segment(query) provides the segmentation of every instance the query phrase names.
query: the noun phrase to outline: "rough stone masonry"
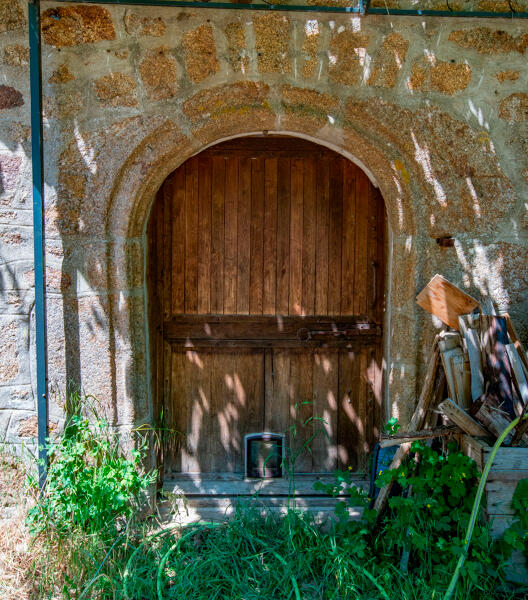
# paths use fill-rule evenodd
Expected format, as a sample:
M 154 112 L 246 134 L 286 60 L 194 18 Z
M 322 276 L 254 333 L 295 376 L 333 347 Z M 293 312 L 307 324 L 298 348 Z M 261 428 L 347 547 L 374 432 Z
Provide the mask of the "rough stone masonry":
M 335 149 L 363 166 L 380 187 L 390 220 L 392 260 L 388 288 L 386 377 L 393 414 L 404 421 L 412 410 L 428 347 L 439 323 L 416 308 L 414 297 L 436 271 L 443 274 L 465 290 L 511 314 L 525 341 L 528 337 L 528 86 L 528 22 L 521 20 L 380 17 L 331 14 L 106 6 L 42 3 L 45 162 L 47 294 L 52 423 L 59 423 L 66 382 L 72 379 L 103 399 L 115 423 L 123 428 L 152 419 L 144 283 L 145 223 L 156 191 L 170 172 L 200 149 L 227 137 L 265 131 L 301 135 Z M 28 44 L 25 8 L 18 0 L 0 0 L 0 345 L 0 440 L 30 447 L 36 435 Z M 435 239 L 452 235 L 455 247 L 442 249 Z M 514 2 L 526 11 L 526 0 Z M 405 7 L 391 0 L 390 7 Z

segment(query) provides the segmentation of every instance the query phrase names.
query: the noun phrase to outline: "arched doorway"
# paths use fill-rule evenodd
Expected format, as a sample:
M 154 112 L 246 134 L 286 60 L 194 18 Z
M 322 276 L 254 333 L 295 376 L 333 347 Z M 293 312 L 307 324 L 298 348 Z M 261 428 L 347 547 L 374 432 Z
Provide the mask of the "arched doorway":
M 244 473 L 244 435 L 264 431 L 283 433 L 291 456 L 296 456 L 295 471 L 308 474 L 331 472 L 336 468 L 365 469 L 367 452 L 377 438 L 382 406 L 382 330 L 384 303 L 386 218 L 382 196 L 355 164 L 330 150 L 302 139 L 277 136 L 239 138 L 213 146 L 188 160 L 169 176 L 160 189 L 148 222 L 148 282 L 154 407 L 164 426 L 184 433 L 181 444 L 167 443 L 162 451 L 165 477 L 188 473 L 242 477 Z

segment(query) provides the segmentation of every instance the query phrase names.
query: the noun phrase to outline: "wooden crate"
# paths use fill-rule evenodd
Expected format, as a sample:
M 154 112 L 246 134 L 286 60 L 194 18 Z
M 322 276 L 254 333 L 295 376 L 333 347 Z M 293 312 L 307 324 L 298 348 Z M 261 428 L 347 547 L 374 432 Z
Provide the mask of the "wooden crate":
M 490 471 L 485 488 L 486 495 L 483 504 L 485 514 L 491 525 L 491 533 L 493 537 L 498 538 L 502 536 L 514 519 L 514 512 L 511 506 L 512 496 L 519 481 L 528 477 L 528 448 L 511 448 L 501 447 L 497 453 Z M 493 447 L 467 435 L 461 435 L 460 444 L 464 453 L 475 461 L 480 471 L 483 470 Z M 524 556 L 521 552 L 514 552 L 507 570 L 508 580 L 526 584 L 528 580 L 528 566 Z

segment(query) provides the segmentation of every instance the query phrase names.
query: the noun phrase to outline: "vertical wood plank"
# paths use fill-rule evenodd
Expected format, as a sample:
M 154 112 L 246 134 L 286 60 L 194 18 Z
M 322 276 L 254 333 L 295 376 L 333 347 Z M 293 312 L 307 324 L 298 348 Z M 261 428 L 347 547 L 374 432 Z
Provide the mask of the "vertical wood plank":
M 357 410 L 360 378 L 359 365 L 359 353 L 348 351 L 339 351 L 339 390 L 337 447 L 338 461 L 338 468 L 343 469 L 350 467 L 355 471 L 358 467 L 358 440 L 359 436 L 358 423 L 359 416 Z
M 288 431 L 289 423 L 290 389 L 290 361 L 291 353 L 286 350 L 275 349 L 270 351 L 266 363 L 266 387 L 264 419 L 265 425 L 265 430 L 273 432 L 284 433 Z
M 281 157 L 278 161 L 278 191 L 277 224 L 277 271 L 276 294 L 276 314 L 287 315 L 289 310 L 290 250 L 290 198 L 291 190 L 290 159 Z
M 302 267 L 303 245 L 303 205 L 304 159 L 291 159 L 291 190 L 290 213 L 290 281 L 289 304 L 289 314 L 294 315 L 300 315 L 302 311 Z
M 377 321 L 377 306 L 378 301 L 377 294 L 377 280 L 380 274 L 381 266 L 378 262 L 378 201 L 377 192 L 371 184 L 369 184 L 368 221 L 368 244 L 367 267 L 368 278 L 367 281 L 367 313 L 372 321 Z
M 164 411 L 168 412 L 167 421 L 172 424 L 172 414 L 173 399 L 171 387 L 171 370 L 172 366 L 171 361 L 171 354 L 172 350 L 170 344 L 164 340 L 163 345 L 163 366 L 162 373 L 163 405 Z M 165 473 L 169 473 L 173 466 L 171 461 L 172 455 L 169 447 L 165 444 L 163 449 L 164 459 L 167 458 L 164 462 L 164 469 Z
M 237 356 L 233 356 L 233 372 L 235 409 L 233 414 L 235 414 L 232 439 L 236 442 L 234 449 L 235 472 L 242 473 L 244 469 L 244 452 L 243 443 L 245 433 L 254 433 L 262 431 L 264 411 L 264 358 L 263 353 L 255 352 L 243 352 Z
M 364 173 L 358 171 L 356 182 L 356 233 L 355 256 L 354 281 L 354 313 L 360 315 L 365 315 L 367 312 L 367 299 L 368 279 L 373 277 L 372 269 L 369 274 L 367 261 L 368 241 L 368 206 L 370 182 Z
M 263 311 L 263 289 L 264 269 L 263 265 L 264 243 L 264 204 L 265 182 L 264 159 L 258 158 L 251 161 L 252 165 L 251 184 L 252 188 L 251 195 L 251 230 L 250 291 L 250 314 L 260 315 Z
M 171 270 L 172 288 L 172 314 L 182 314 L 185 310 L 185 233 L 186 229 L 185 222 L 186 217 L 185 210 L 185 167 L 183 166 L 175 171 L 172 176 L 174 182 L 173 195 L 172 247 L 172 266 Z
M 237 227 L 238 223 L 237 218 L 238 196 L 238 159 L 229 157 L 226 162 L 225 207 L 225 245 L 224 284 L 224 314 L 235 314 L 237 309 L 237 302 L 236 298 L 237 288 Z
M 345 161 L 344 167 L 343 186 L 343 221 L 342 254 L 342 277 L 341 314 L 345 315 L 354 314 L 354 274 L 355 264 L 354 260 L 355 250 L 355 239 L 356 231 L 355 222 L 356 218 L 355 167 L 350 161 Z
M 196 313 L 198 305 L 197 299 L 198 291 L 197 264 L 198 254 L 198 163 L 197 158 L 191 158 L 185 163 L 186 173 L 186 191 L 185 195 L 186 209 L 186 249 L 185 272 L 185 313 Z
M 303 231 L 302 260 L 302 309 L 301 314 L 306 315 L 313 315 L 315 310 L 315 275 L 316 267 L 315 263 L 316 257 L 316 228 L 317 224 L 316 205 L 316 183 L 317 163 L 314 158 L 305 159 L 304 182 Z
M 186 393 L 188 392 L 186 356 L 184 352 L 172 351 L 172 358 L 171 391 L 171 398 L 166 407 L 165 422 L 169 429 L 174 430 L 174 433 L 169 432 L 167 438 L 167 460 L 173 467 L 173 471 L 182 472 L 186 469 L 185 452 L 186 436 L 188 427 L 189 415 L 189 403 Z
M 313 359 L 313 352 L 308 351 L 300 353 L 291 353 L 290 388 L 292 392 L 290 399 L 290 447 L 294 463 L 295 473 L 308 473 L 312 471 L 311 438 L 313 434 L 313 422 L 311 418 L 313 414 L 313 385 L 312 381 Z
M 333 350 L 328 352 L 315 352 L 313 364 L 313 402 L 314 430 L 315 437 L 312 444 L 313 456 L 313 472 L 333 472 L 337 467 L 337 418 L 338 380 L 338 352 Z
M 330 164 L 329 220 L 329 255 L 328 259 L 329 263 L 328 298 L 328 315 L 339 315 L 341 306 L 341 281 L 342 243 L 343 189 L 343 159 L 333 159 Z
M 237 314 L 249 314 L 249 295 L 250 273 L 250 255 L 251 207 L 251 159 L 242 157 L 239 161 L 239 191 L 237 240 L 238 256 L 237 293 Z
M 269 159 L 265 159 L 265 178 L 264 239 L 263 306 L 263 314 L 275 314 L 276 306 L 277 253 L 277 189 L 278 167 L 278 159 L 273 158 Z
M 370 348 L 364 346 L 359 353 L 359 369 L 357 402 L 356 406 L 357 418 L 357 431 L 358 435 L 357 446 L 357 470 L 364 470 L 366 467 L 366 463 L 368 451 L 367 434 L 367 413 L 368 391 L 368 380 L 367 375 L 368 363 L 367 359 Z
M 224 207 L 225 185 L 225 158 L 216 156 L 212 158 L 212 221 L 211 244 L 211 312 L 214 314 L 222 314 L 224 311 Z
M 329 220 L 329 168 L 330 162 L 327 158 L 319 159 L 317 172 L 316 211 L 317 211 L 316 238 L 315 294 L 315 314 L 320 315 L 327 315 L 328 311 L 328 284 Z
M 233 373 L 233 355 L 219 351 L 210 355 L 211 369 L 211 405 L 207 430 L 210 440 L 209 444 L 210 458 L 210 470 L 214 472 L 236 472 L 236 447 L 239 442 L 237 438 L 237 425 L 235 421 L 238 408 L 235 403 Z
M 210 359 L 206 353 L 199 353 L 195 351 L 189 351 L 185 352 L 186 389 L 179 397 L 179 403 L 188 402 L 188 420 L 185 452 L 182 452 L 182 469 L 186 472 L 208 472 L 210 468 L 210 415 L 211 407 L 210 400 L 211 396 L 210 391 Z
M 163 256 L 163 266 L 165 285 L 170 284 L 166 288 L 163 295 L 163 311 L 164 319 L 169 319 L 172 309 L 172 296 L 170 286 L 171 280 L 172 258 L 172 219 L 173 197 L 173 177 L 170 176 L 163 185 L 163 235 L 162 240 Z
M 377 322 L 382 324 L 384 307 L 385 267 L 386 246 L 387 232 L 387 223 L 385 205 L 383 198 L 378 190 L 374 190 L 377 200 L 377 208 L 378 212 L 377 223 L 377 239 L 378 243 L 377 248 L 377 260 L 376 283 L 376 292 L 375 313 Z
M 197 311 L 201 314 L 206 314 L 210 312 L 211 283 L 211 218 L 212 200 L 211 196 L 212 192 L 211 187 L 211 158 L 201 156 L 198 160 L 199 186 L 199 205 L 198 209 L 199 213 L 198 232 L 198 290 Z

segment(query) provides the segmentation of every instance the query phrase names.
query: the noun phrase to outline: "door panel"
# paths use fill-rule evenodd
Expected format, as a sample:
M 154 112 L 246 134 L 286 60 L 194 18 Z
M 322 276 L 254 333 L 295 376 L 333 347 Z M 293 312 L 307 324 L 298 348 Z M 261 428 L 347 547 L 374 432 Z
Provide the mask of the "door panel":
M 183 444 L 166 441 L 160 457 L 167 471 L 200 472 L 242 472 L 244 467 L 243 435 L 264 430 L 285 433 L 290 456 L 295 456 L 296 472 L 327 472 L 339 468 L 364 469 L 366 454 L 377 436 L 381 407 L 381 326 L 383 311 L 385 216 L 382 198 L 363 172 L 351 162 L 326 149 L 304 141 L 269 137 L 224 142 L 190 159 L 168 178 L 160 190 L 148 224 L 148 275 L 152 373 L 155 410 L 166 426 L 184 433 Z

